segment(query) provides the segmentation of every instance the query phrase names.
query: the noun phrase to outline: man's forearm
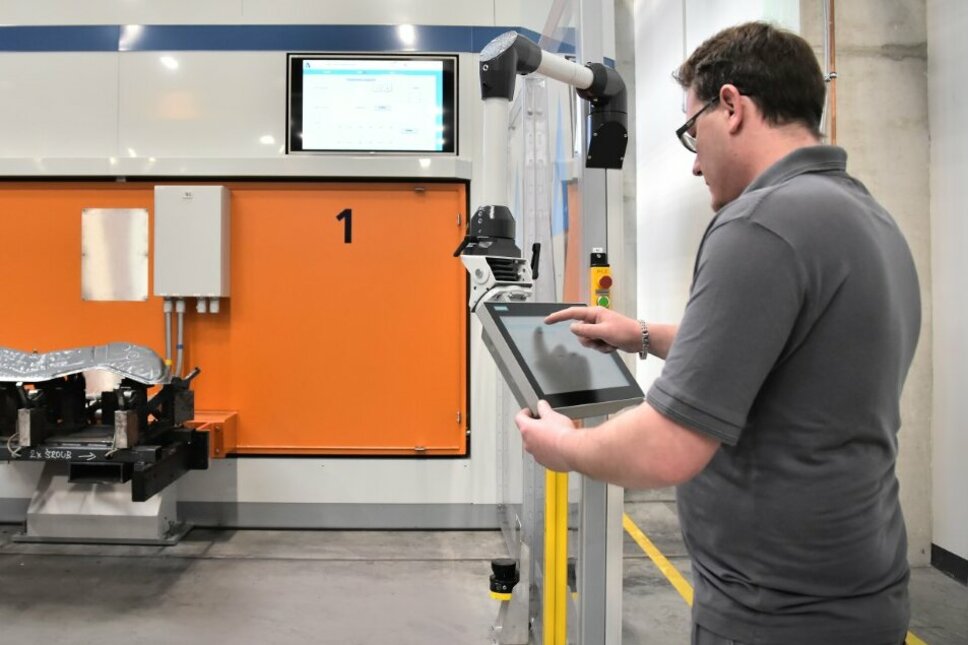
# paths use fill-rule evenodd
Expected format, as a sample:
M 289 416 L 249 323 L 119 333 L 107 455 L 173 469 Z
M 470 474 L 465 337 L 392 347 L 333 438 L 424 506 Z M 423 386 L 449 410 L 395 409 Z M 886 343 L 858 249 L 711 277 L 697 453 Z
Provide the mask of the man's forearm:
M 563 435 L 559 440 L 558 447 L 565 461 L 570 468 L 595 479 L 631 488 L 651 488 L 675 485 L 690 479 L 706 465 L 719 446 L 719 442 L 706 435 L 695 432 L 679 425 L 660 414 L 646 402 L 637 407 L 615 417 L 600 426 Z
M 659 324 L 647 323 L 650 337 L 650 342 L 649 353 L 661 359 L 665 360 L 677 333 L 678 328 L 678 324 Z

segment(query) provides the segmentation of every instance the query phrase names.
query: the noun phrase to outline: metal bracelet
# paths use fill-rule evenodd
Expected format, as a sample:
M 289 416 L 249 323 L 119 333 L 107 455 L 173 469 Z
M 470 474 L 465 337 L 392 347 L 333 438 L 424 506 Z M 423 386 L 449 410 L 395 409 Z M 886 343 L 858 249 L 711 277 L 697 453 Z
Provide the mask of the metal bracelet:
M 648 357 L 650 345 L 650 334 L 646 321 L 638 320 L 641 330 L 642 345 L 639 354 L 640 359 L 644 360 Z

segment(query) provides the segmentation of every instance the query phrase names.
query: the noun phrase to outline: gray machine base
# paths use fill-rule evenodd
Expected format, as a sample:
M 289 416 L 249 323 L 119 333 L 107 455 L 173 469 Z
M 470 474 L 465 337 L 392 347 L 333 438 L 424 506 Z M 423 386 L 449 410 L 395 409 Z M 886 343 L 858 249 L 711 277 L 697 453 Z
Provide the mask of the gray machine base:
M 52 543 L 174 545 L 190 530 L 191 526 L 177 520 L 175 492 L 171 486 L 144 502 L 131 502 L 131 483 L 70 483 L 56 464 L 47 464 L 27 509 L 25 531 L 13 537 L 15 542 L 38 543 Z
M 105 537 L 95 538 L 54 537 L 48 536 L 32 536 L 22 532 L 11 535 L 10 540 L 15 543 L 52 544 L 96 544 L 119 545 L 156 546 L 175 546 L 194 528 L 192 524 L 181 522 L 172 526 L 171 530 L 167 535 L 157 539 L 149 538 L 134 538 L 130 539 Z
M 197 527 L 231 529 L 360 530 L 495 530 L 500 528 L 499 504 L 402 504 L 356 503 L 207 502 L 179 501 L 176 506 L 178 519 Z M 0 523 L 17 524 L 24 522 L 30 500 L 19 498 L 0 498 Z

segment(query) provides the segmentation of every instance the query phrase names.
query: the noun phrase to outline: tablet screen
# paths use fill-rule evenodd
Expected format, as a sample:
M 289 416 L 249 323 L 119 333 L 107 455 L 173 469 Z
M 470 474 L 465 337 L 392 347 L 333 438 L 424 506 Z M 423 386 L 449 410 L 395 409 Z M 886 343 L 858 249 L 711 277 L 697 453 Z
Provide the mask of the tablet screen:
M 574 418 L 612 412 L 641 402 L 644 394 L 617 352 L 605 353 L 583 346 L 571 331 L 572 320 L 549 325 L 544 322 L 545 316 L 572 305 L 561 303 L 485 302 L 481 316 L 485 340 L 509 384 L 521 403 L 533 410 L 538 400 L 544 399 L 554 408 Z
M 570 331 L 571 320 L 550 325 L 544 324 L 544 316 L 509 316 L 502 320 L 522 358 L 526 363 L 542 391 L 547 394 L 622 387 L 629 384 L 612 356 L 581 345 L 577 336 Z

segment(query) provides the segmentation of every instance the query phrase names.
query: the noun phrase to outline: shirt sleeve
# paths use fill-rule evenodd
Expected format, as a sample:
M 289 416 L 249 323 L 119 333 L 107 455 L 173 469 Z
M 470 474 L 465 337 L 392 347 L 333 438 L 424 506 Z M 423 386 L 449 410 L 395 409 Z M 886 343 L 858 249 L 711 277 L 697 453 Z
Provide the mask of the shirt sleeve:
M 752 406 L 764 383 L 780 357 L 793 329 L 804 299 L 805 276 L 792 247 L 777 234 L 760 224 L 744 218 L 723 223 L 712 230 L 702 246 L 691 293 L 683 318 L 661 374 L 648 392 L 647 400 L 660 413 L 688 428 L 705 433 L 729 445 L 735 445 L 739 440 Z

